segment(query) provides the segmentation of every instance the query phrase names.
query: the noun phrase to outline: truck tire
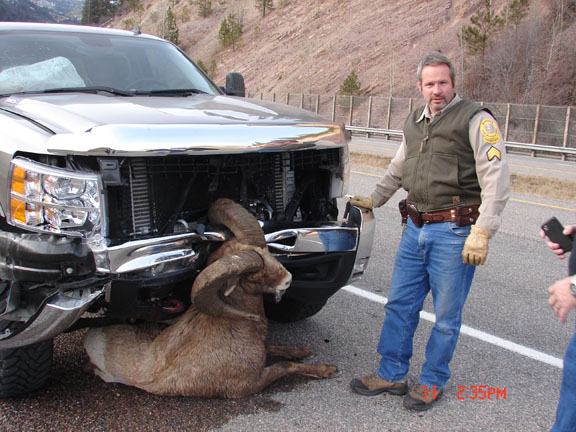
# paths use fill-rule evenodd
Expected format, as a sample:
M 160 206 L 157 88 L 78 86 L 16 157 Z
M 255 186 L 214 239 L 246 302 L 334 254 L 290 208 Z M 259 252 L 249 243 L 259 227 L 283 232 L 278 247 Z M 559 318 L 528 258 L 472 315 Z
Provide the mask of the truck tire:
M 5 398 L 19 395 L 29 393 L 39 388 L 44 385 L 50 374 L 53 358 L 53 339 L 48 340 L 24 347 L 0 350 L 0 398 Z M 0 321 L 0 332 L 9 327 L 13 327 L 15 323 L 8 321 Z
M 279 303 L 265 302 L 265 311 L 268 318 L 274 321 L 285 323 L 301 321 L 314 315 L 320 311 L 325 306 L 326 301 L 315 303 L 306 303 L 296 300 L 288 298 L 284 298 Z

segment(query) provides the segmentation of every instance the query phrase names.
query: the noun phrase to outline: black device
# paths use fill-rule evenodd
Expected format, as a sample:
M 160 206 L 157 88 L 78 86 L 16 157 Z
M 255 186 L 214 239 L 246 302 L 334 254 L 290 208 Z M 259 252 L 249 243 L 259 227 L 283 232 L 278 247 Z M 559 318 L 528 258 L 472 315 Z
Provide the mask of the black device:
M 573 236 L 568 236 L 563 234 L 564 226 L 560 223 L 556 217 L 552 217 L 552 218 L 545 222 L 541 227 L 551 241 L 559 244 L 561 249 L 565 252 L 568 252 L 572 250 L 573 242 Z

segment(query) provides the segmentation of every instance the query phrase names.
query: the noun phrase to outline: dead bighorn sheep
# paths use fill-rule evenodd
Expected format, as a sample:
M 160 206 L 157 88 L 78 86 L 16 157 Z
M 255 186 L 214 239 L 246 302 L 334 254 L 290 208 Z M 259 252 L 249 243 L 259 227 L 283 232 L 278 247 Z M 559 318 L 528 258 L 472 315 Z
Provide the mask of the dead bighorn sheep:
M 262 293 L 281 295 L 291 283 L 291 275 L 267 250 L 263 233 L 256 219 L 240 205 L 228 199 L 219 199 L 211 206 L 208 217 L 212 224 L 226 225 L 235 236 L 220 246 L 209 258 L 209 264 L 196 278 L 191 291 L 192 305 L 174 324 L 167 327 L 152 324 L 140 325 L 119 325 L 90 329 L 83 340 L 94 372 L 107 382 L 117 382 L 134 386 L 155 394 L 206 397 L 238 398 L 258 392 L 277 379 L 289 374 L 301 374 L 317 378 L 327 378 L 337 370 L 329 364 L 313 365 L 282 361 L 266 367 L 266 353 L 299 360 L 309 354 L 306 348 L 271 346 L 265 344 L 268 326 L 264 313 Z

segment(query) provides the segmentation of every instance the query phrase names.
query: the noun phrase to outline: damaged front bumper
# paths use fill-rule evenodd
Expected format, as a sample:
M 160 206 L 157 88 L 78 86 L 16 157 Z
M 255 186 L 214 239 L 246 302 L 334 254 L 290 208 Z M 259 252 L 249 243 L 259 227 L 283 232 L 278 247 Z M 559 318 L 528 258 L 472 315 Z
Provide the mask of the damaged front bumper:
M 135 274 L 146 271 L 151 277 L 201 265 L 203 260 L 199 259 L 198 246 L 206 242 L 222 242 L 229 238 L 229 232 L 208 232 L 204 233 L 188 233 L 125 243 L 115 247 L 90 246 L 80 241 L 54 236 L 26 234 L 0 233 L 0 279 L 14 281 L 35 281 L 54 288 L 48 295 L 25 309 L 19 310 L 17 304 L 19 295 L 8 293 L 6 310 L 0 316 L 0 320 L 22 322 L 16 331 L 8 329 L 0 336 L 0 349 L 21 347 L 52 338 L 66 330 L 80 318 L 84 312 L 102 296 L 106 295 L 107 283 L 124 274 Z M 287 292 L 292 296 L 320 295 L 327 298 L 344 285 L 360 278 L 366 269 L 372 248 L 375 224 L 372 211 L 348 205 L 344 221 L 320 224 L 315 227 L 296 227 L 274 230 L 265 234 L 269 249 L 293 274 L 293 285 Z M 58 281 L 73 277 L 87 281 L 82 286 L 71 289 L 65 285 L 60 286 Z
M 349 270 L 344 269 L 340 270 L 347 276 L 346 283 L 350 283 L 362 277 L 369 261 L 373 243 L 375 224 L 373 211 L 348 205 L 345 214 L 346 220 L 323 225 L 316 228 L 294 228 L 279 230 L 265 235 L 269 250 L 278 257 L 288 258 L 300 255 L 319 254 L 353 253 L 353 267 Z
M 14 330 L 10 328 L 5 329 L 3 334 L 0 334 L 0 349 L 8 349 L 21 347 L 37 343 L 51 338 L 65 331 L 80 318 L 83 314 L 96 299 L 102 295 L 103 290 L 92 292 L 86 290 L 67 293 L 55 293 L 44 301 L 35 314 L 31 317 L 21 326 Z

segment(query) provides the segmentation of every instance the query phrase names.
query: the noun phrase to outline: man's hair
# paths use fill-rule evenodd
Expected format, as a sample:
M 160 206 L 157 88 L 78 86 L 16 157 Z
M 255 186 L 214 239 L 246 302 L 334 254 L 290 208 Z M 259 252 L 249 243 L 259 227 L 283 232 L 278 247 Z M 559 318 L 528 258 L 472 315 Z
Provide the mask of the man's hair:
M 424 57 L 420 62 L 418 66 L 417 73 L 417 78 L 420 83 L 422 79 L 422 69 L 426 66 L 448 65 L 450 72 L 450 77 L 454 86 L 455 80 L 456 72 L 455 68 L 452 63 L 445 55 L 438 52 L 432 52 Z

